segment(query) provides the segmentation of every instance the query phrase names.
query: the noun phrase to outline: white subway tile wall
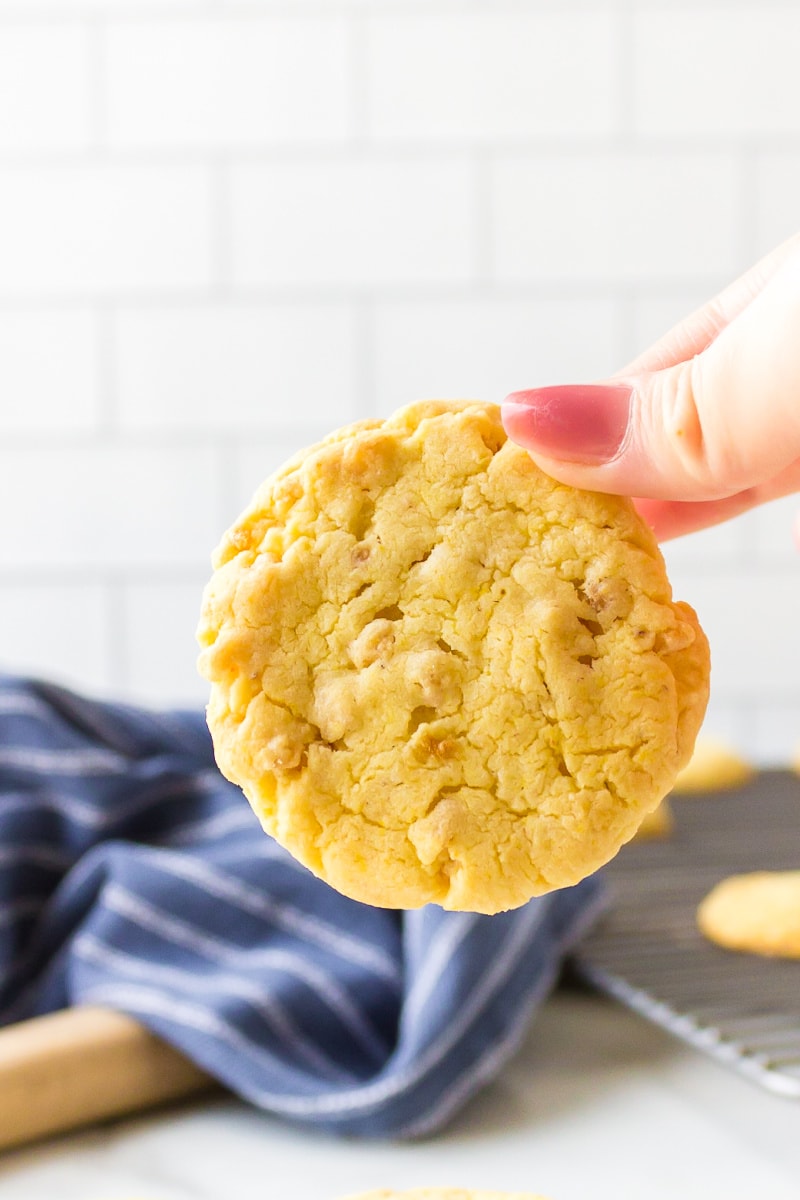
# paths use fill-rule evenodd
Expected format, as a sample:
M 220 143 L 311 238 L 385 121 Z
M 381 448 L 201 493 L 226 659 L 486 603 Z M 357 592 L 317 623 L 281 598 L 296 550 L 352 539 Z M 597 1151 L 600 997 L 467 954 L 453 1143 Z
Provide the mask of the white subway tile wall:
M 800 56 L 800 10 L 793 4 L 734 5 L 723 15 L 719 10 L 698 5 L 641 7 L 634 17 L 631 66 L 634 82 L 633 114 L 635 130 L 640 134 L 739 140 L 748 136 L 766 137 L 800 132 L 800 114 L 797 109 L 796 65 Z
M 43 28 L 39 25 L 9 24 L 3 29 L 0 41 L 0 152 L 34 153 L 85 150 L 91 145 L 93 135 L 92 96 L 91 34 L 85 25 L 78 22 Z
M 320 16 L 235 20 L 226 17 L 118 22 L 108 28 L 106 46 L 108 142 L 112 147 L 234 149 L 273 145 L 340 143 L 350 131 L 349 85 L 350 64 L 348 23 L 345 18 Z
M 346 158 L 318 157 L 272 163 L 250 162 L 230 166 L 231 273 L 233 286 L 246 290 L 283 287 L 288 290 L 334 287 L 340 289 L 405 285 L 466 285 L 475 279 L 478 220 L 473 166 L 466 156 L 443 153 L 412 154 L 378 153 L 369 157 L 360 152 Z
M 457 140 L 469 143 L 522 138 L 570 139 L 612 135 L 615 130 L 617 56 L 619 49 L 614 10 L 600 6 L 579 16 L 569 10 L 556 12 L 527 5 L 503 12 L 484 5 L 485 11 L 441 14 L 433 11 L 372 16 L 367 25 L 367 128 L 371 137 L 416 142 Z M 568 62 L 570 74 L 581 77 L 579 88 L 568 85 L 563 72 Z
M 754 153 L 753 171 L 755 183 L 755 249 L 758 254 L 767 254 L 774 245 L 795 233 L 798 227 L 798 193 L 800 189 L 800 145 L 791 149 L 765 150 Z
M 356 419 L 356 322 L 352 308 L 345 303 L 290 302 L 281 304 L 216 303 L 169 308 L 119 309 L 115 320 L 114 359 L 118 369 L 118 412 L 121 429 L 130 432 L 137 430 L 247 435 L 256 432 L 264 433 L 289 428 L 301 432 L 311 423 L 318 422 L 324 429 Z
M 186 292 L 211 287 L 214 234 L 211 171 L 201 165 L 77 161 L 72 158 L 58 164 L 0 167 L 0 300 L 83 298 L 107 299 L 138 293 Z
M 726 151 L 676 151 L 670 147 L 662 150 L 589 150 L 576 154 L 530 153 L 498 158 L 492 175 L 493 273 L 499 281 L 558 283 L 569 281 L 578 290 L 581 284 L 705 283 L 710 287 L 720 276 L 735 273 L 738 259 L 741 219 L 736 156 Z
M 0 452 L 0 511 L 5 515 L 0 530 L 0 558 L 4 571 L 59 570 L 73 578 L 80 573 L 107 567 L 116 571 L 188 568 L 203 561 L 217 537 L 220 497 L 218 450 L 213 446 L 100 441 L 84 444 L 50 440 L 48 445 L 8 448 L 9 438 Z
M 615 302 L 604 297 L 586 298 L 518 299 L 500 296 L 481 298 L 400 300 L 375 303 L 373 319 L 375 413 L 383 416 L 408 401 L 434 395 L 441 398 L 474 397 L 496 399 L 532 381 L 542 385 L 563 382 L 566 362 L 571 380 L 581 382 L 604 376 L 618 367 L 619 317 Z
M 91 433 L 97 429 L 101 418 L 99 355 L 100 319 L 90 308 L 47 309 L 37 306 L 29 309 L 0 308 L 0 437 L 15 433 L 37 433 L 45 437 L 57 433 Z
M 194 629 L 211 550 L 261 480 L 290 455 L 337 425 L 431 395 L 497 399 L 525 385 L 598 379 L 617 369 L 800 225 L 800 10 L 792 2 L 627 0 L 269 0 L 0 0 L 0 659 L 0 667 L 37 673 L 104 695 L 161 704 L 201 704 L 207 691 L 195 671 Z M 800 563 L 790 532 L 800 502 L 792 498 L 664 548 L 677 594 L 695 604 L 711 638 L 714 665 L 709 727 L 761 762 L 786 762 L 800 742 Z

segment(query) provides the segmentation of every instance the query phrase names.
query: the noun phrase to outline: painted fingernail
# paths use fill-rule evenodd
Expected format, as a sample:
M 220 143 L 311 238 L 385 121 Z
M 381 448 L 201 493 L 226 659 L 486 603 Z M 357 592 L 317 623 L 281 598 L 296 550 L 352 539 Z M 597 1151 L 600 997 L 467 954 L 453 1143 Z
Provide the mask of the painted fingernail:
M 514 392 L 502 404 L 502 420 L 509 437 L 524 447 L 552 458 L 593 465 L 604 463 L 616 457 L 624 443 L 629 424 L 633 390 L 628 385 L 564 385 Z

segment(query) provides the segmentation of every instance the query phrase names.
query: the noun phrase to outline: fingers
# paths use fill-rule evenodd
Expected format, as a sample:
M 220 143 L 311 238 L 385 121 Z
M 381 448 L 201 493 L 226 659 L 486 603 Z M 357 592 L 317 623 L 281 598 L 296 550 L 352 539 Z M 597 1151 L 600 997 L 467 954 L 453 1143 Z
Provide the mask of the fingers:
M 800 459 L 800 255 L 792 255 L 779 266 L 768 285 L 728 324 L 702 353 L 658 371 L 631 373 L 603 385 L 544 389 L 512 394 L 503 407 L 503 421 L 510 437 L 528 449 L 544 471 L 574 486 L 642 497 L 686 502 L 715 501 L 762 486 Z
M 705 350 L 726 326 L 740 314 L 763 289 L 787 259 L 800 252 L 800 232 L 787 240 L 763 258 L 711 300 L 685 318 L 620 372 L 621 377 L 629 374 L 661 370 L 691 358 Z
M 659 541 L 664 541 L 706 528 L 732 518 L 757 506 L 800 491 L 800 458 L 764 485 L 745 490 L 719 500 L 688 502 L 640 498 L 634 501 L 636 507 L 649 523 Z M 795 525 L 795 539 L 800 538 L 800 516 Z

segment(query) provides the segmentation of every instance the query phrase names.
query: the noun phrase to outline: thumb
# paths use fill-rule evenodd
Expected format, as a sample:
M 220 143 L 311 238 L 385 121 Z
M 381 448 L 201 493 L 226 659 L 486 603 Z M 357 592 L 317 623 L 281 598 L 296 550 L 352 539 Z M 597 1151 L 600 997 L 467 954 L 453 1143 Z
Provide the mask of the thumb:
M 800 262 L 791 262 L 701 354 L 662 370 L 616 377 L 605 384 L 553 387 L 513 393 L 503 404 L 503 422 L 510 438 L 529 450 L 536 462 L 550 475 L 573 486 L 642 497 L 694 501 L 718 499 L 765 483 L 800 458 Z

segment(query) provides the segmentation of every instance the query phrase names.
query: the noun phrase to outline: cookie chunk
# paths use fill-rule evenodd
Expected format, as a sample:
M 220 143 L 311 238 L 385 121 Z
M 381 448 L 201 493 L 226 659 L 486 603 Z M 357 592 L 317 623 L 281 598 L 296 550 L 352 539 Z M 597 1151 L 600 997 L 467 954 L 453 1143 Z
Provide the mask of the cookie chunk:
M 672 601 L 663 560 L 649 529 L 626 499 L 579 491 L 554 482 L 505 436 L 497 405 L 423 401 L 386 419 L 346 427 L 297 456 L 264 484 L 218 548 L 199 626 L 200 670 L 212 684 L 208 715 L 218 763 L 227 777 L 241 786 L 266 830 L 307 867 L 346 895 L 379 907 L 415 908 L 431 901 L 446 908 L 491 913 L 521 905 L 534 895 L 576 883 L 610 859 L 672 786 L 677 772 L 689 759 L 708 696 L 708 645 L 690 606 Z
M 708 939 L 726 948 L 773 957 L 800 958 L 800 870 L 790 871 L 764 871 L 728 877 L 717 884 L 700 904 L 697 914 L 699 928 Z
M 421 1188 L 400 1192 L 389 1190 L 378 1190 L 343 1198 L 343 1200 L 547 1200 L 543 1196 L 526 1193 L 511 1193 L 481 1190 L 477 1191 L 458 1188 Z
M 673 789 L 674 794 L 693 792 L 708 792 L 737 788 L 749 781 L 754 775 L 753 767 L 734 750 L 721 741 L 700 735 L 690 761 L 678 774 Z

